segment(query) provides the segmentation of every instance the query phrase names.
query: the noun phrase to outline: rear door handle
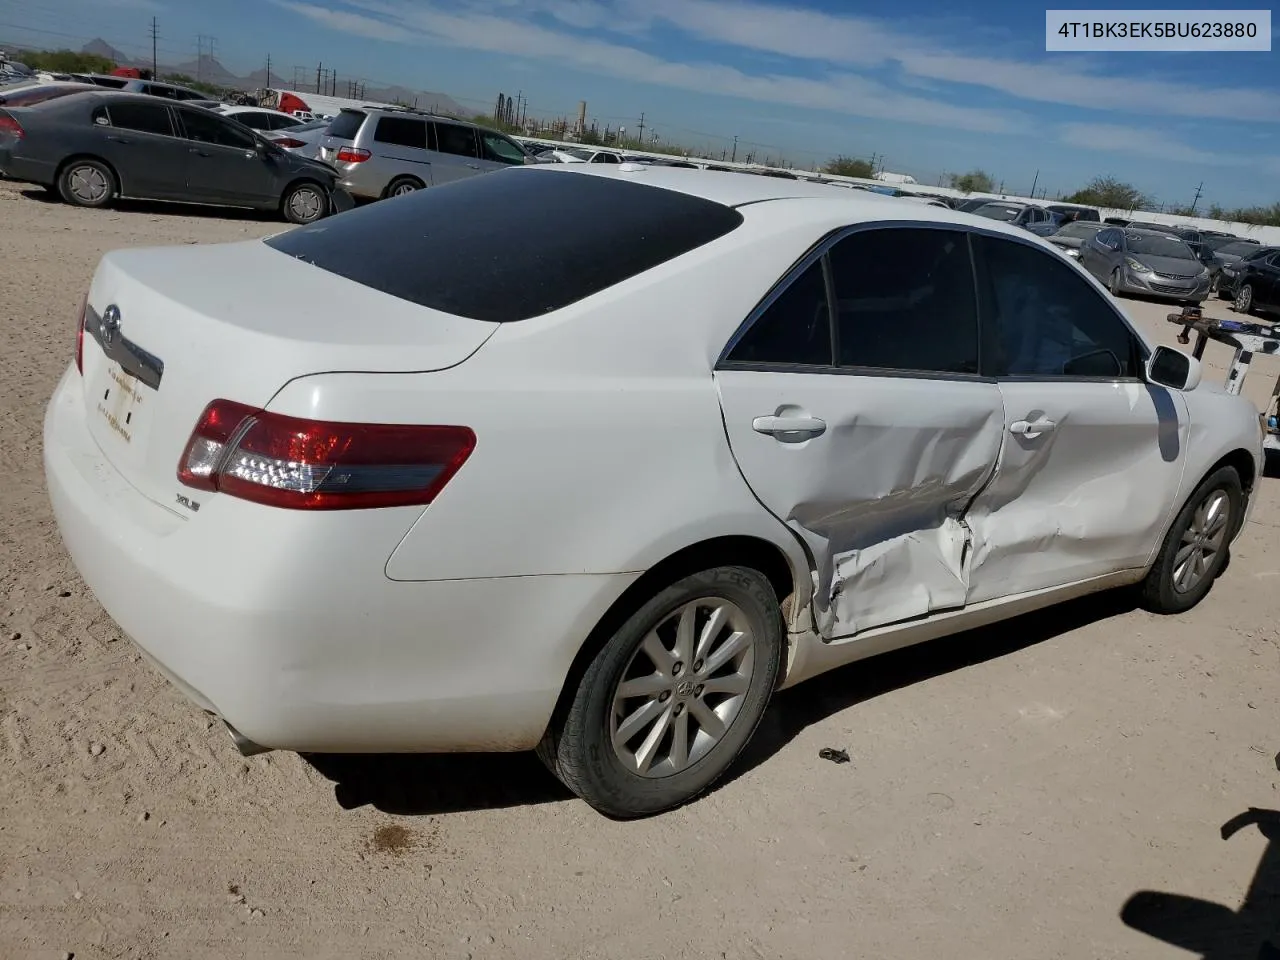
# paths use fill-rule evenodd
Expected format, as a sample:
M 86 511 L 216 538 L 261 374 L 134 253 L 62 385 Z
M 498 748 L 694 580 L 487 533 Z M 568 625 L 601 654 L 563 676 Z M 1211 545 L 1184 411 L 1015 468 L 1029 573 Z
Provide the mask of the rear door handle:
M 1011 433 L 1032 439 L 1044 433 L 1051 432 L 1056 426 L 1056 422 L 1043 418 L 1034 421 L 1020 420 L 1013 422 L 1009 428 Z
M 196 147 L 191 147 L 193 148 L 189 148 L 189 153 L 198 155 L 203 156 L 209 156 L 208 152 Z
M 107 140 L 123 144 L 128 144 L 132 143 L 132 139 L 120 136 L 108 135 Z
M 472 169 L 480 169 L 479 164 L 471 163 L 465 163 L 466 166 Z
M 826 422 L 818 418 L 798 416 L 790 417 L 770 416 L 756 417 L 752 423 L 752 429 L 761 434 L 775 436 L 793 434 L 821 435 L 826 429 Z

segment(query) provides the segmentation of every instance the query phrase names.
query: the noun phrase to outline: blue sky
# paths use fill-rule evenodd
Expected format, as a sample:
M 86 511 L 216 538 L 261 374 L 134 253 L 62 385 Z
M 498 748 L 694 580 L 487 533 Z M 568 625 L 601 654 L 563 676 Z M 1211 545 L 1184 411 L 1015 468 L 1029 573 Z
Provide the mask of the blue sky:
M 313 77 L 317 61 L 338 68 L 340 87 L 348 77 L 444 92 L 479 112 L 488 112 L 498 92 L 523 92 L 534 115 L 571 115 L 582 98 L 601 125 L 635 127 L 643 111 L 648 129 L 681 143 L 718 152 L 739 136 L 739 160 L 748 151 L 811 166 L 837 154 L 886 156 L 886 168 L 935 183 L 949 172 L 985 168 L 1011 192 L 1027 192 L 1039 170 L 1039 188 L 1068 192 L 1098 174 L 1116 175 L 1166 203 L 1188 203 L 1203 180 L 1202 204 L 1248 205 L 1280 202 L 1280 64 L 1275 53 L 1045 53 L 1044 7 L 1015 0 L 989 0 L 962 8 L 935 0 L 868 0 L 855 6 L 830 0 L 221 0 L 0 0 L 0 39 L 74 47 L 98 35 L 133 55 L 148 51 L 150 17 L 158 17 L 162 63 L 194 58 L 197 34 L 216 35 L 218 59 L 239 74 L 262 66 L 269 52 L 275 71 L 289 78 L 298 64 Z

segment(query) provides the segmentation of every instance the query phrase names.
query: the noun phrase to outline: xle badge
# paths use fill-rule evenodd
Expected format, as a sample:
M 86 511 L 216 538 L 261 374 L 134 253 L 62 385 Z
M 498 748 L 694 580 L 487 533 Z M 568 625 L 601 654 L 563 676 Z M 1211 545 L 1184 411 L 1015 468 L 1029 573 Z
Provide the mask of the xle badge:
M 200 504 L 190 499 L 186 496 L 181 494 L 177 494 L 176 499 L 179 504 L 194 512 L 198 512 L 200 508 Z

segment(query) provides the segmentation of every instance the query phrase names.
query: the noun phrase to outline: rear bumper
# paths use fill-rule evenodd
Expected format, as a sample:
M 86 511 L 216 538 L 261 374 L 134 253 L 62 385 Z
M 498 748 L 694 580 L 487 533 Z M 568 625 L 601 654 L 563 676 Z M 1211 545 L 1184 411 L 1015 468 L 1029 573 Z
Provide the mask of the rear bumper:
M 39 184 L 45 186 L 53 186 L 56 177 L 57 169 L 55 164 L 31 159 L 0 148 L 0 176 L 10 180 Z
M 515 750 L 531 748 L 541 737 L 579 644 L 636 575 L 595 575 L 397 582 L 385 577 L 386 544 L 353 536 L 352 512 L 325 515 L 275 510 L 216 496 L 188 519 L 140 495 L 102 456 L 85 423 L 82 382 L 72 366 L 61 380 L 45 415 L 44 454 L 48 489 L 63 541 L 83 579 L 123 631 L 189 699 L 224 718 L 248 738 L 264 746 L 315 752 Z

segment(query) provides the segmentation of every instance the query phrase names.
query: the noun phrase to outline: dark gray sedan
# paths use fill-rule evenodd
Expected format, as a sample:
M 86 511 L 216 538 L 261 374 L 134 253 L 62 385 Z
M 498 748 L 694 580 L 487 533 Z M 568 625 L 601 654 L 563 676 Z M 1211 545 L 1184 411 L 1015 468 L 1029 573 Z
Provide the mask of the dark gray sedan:
M 11 179 L 39 184 L 57 192 L 69 204 L 100 208 L 120 196 L 273 210 L 292 223 L 309 223 L 353 205 L 350 196 L 337 187 L 338 173 L 328 165 L 289 153 L 259 137 L 244 126 L 202 108 L 144 95 L 94 91 L 67 96 L 23 108 L 0 109 L 0 173 Z
M 1105 226 L 1099 222 L 1079 220 L 1064 224 L 1057 232 L 1046 237 L 1047 241 L 1063 250 L 1069 257 L 1078 258 L 1080 249 L 1084 242 L 1092 237 Z
M 1105 227 L 1081 246 L 1079 256 L 1081 265 L 1108 286 L 1114 297 L 1128 292 L 1174 299 L 1183 303 L 1202 303 L 1209 293 L 1210 273 L 1184 240 L 1170 234 L 1124 227 Z

